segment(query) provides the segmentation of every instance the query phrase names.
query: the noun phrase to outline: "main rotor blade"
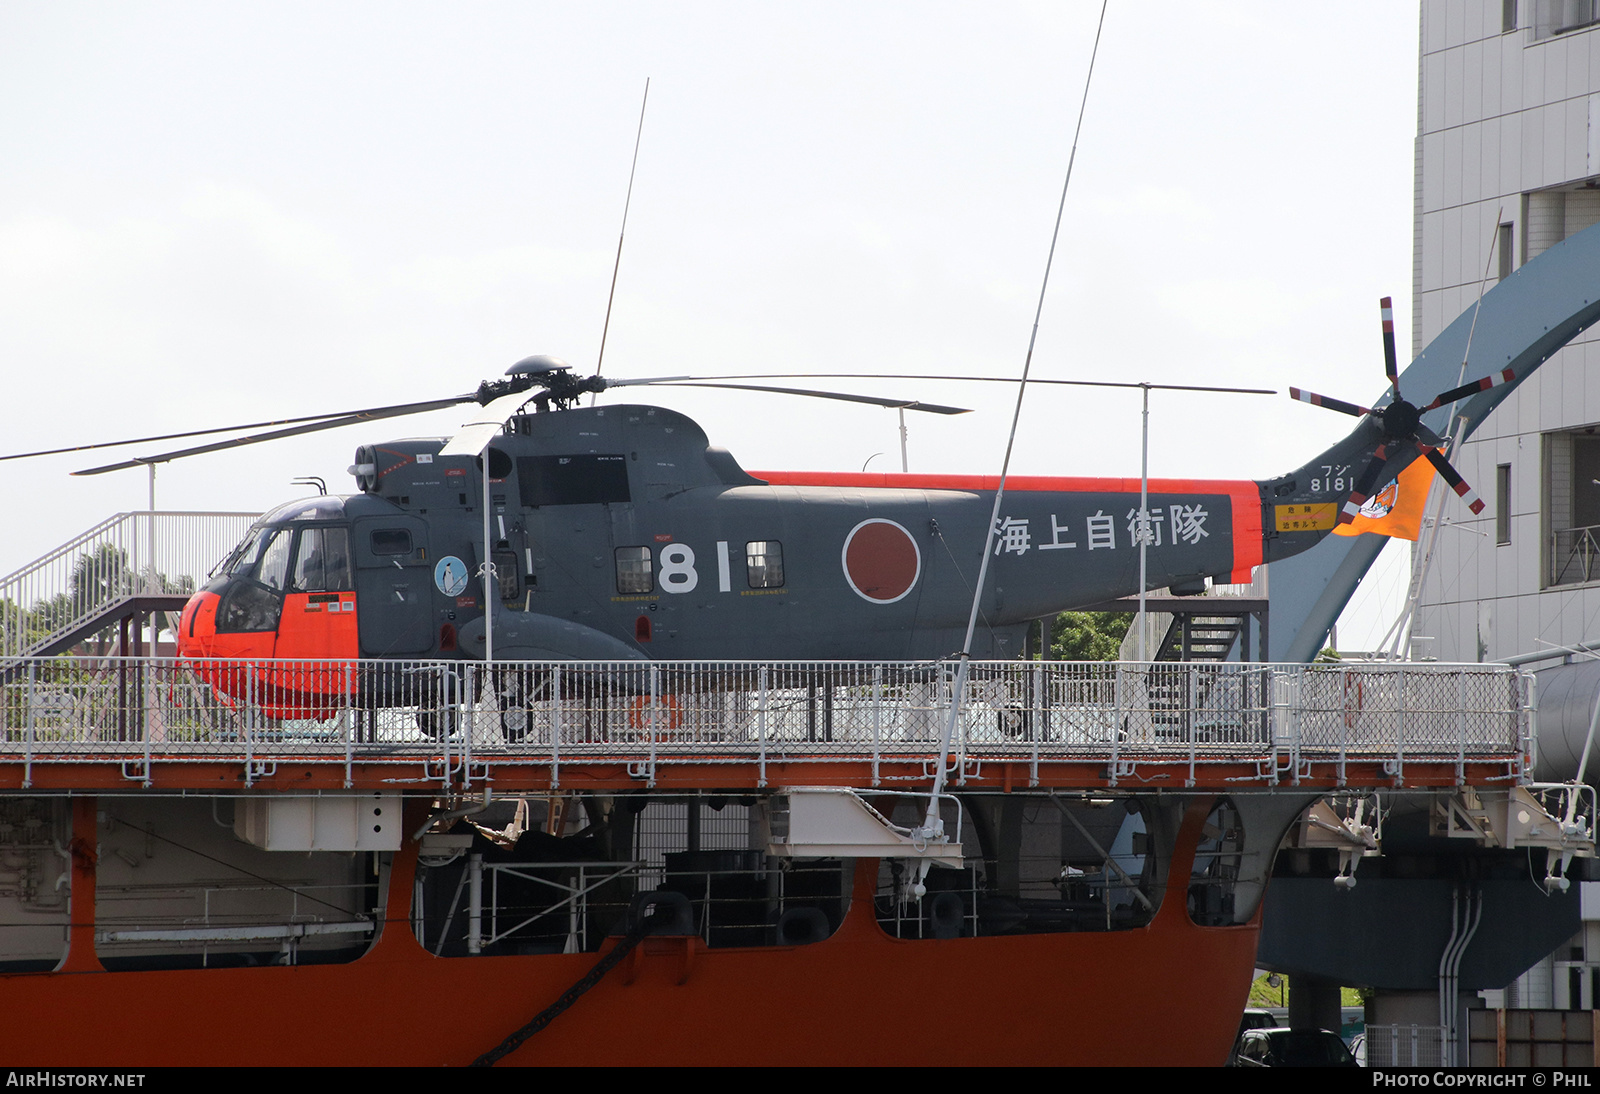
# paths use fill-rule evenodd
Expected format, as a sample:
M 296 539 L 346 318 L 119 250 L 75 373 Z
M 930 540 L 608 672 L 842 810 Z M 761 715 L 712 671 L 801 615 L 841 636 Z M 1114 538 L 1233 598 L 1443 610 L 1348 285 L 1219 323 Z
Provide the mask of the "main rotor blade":
M 333 412 L 180 432 L 107 442 L 101 442 L 0 456 L 0 462 L 19 459 L 148 443 L 275 426 L 284 426 L 363 414 L 389 416 L 384 412 L 405 413 L 420 413 L 435 409 L 440 409 L 473 399 L 472 394 L 452 398 L 361 410 Z
M 1478 380 L 1448 391 L 1440 395 L 1431 403 L 1420 409 L 1424 412 L 1493 388 L 1514 381 L 1516 377 L 1513 369 L 1503 369 Z
M 1466 503 L 1471 511 L 1476 515 L 1481 513 L 1485 507 L 1484 503 L 1470 486 L 1458 473 L 1439 449 L 1428 445 L 1420 445 L 1420 450 L 1433 465 L 1446 482 Z
M 832 392 L 761 385 L 720 383 L 672 380 L 658 382 L 654 386 L 717 388 L 722 389 L 756 391 L 827 399 L 946 415 L 970 413 L 970 408 L 953 407 L 913 400 L 883 398 Z M 652 381 L 635 381 L 651 385 Z
M 440 457 L 459 456 L 475 456 L 480 455 L 494 437 L 500 433 L 506 421 L 533 397 L 528 391 L 521 391 L 497 397 L 476 412 L 472 420 L 461 428 L 439 452 Z
M 684 381 L 795 378 L 805 379 L 920 380 L 1003 383 L 1015 385 L 1018 381 L 1014 378 L 985 376 L 926 374 L 765 373 L 761 374 L 739 374 L 709 377 L 664 378 L 636 382 L 659 383 Z M 1277 390 L 1194 385 L 1029 378 L 1029 384 L 1161 390 L 1180 390 L 1223 393 L 1275 395 Z M 613 380 L 613 386 L 624 382 Z
M 473 400 L 473 395 L 420 403 L 404 404 L 351 413 L 339 417 L 260 434 L 255 434 L 214 443 L 72 472 L 76 476 L 95 475 L 240 447 L 267 441 L 433 410 L 446 408 Z
M 1354 416 L 1364 416 L 1373 412 L 1368 408 L 1361 407 L 1340 400 L 1292 387 L 1288 391 L 1291 398 L 1312 405 L 1334 410 Z
M 1383 343 L 1385 358 L 1385 371 L 1391 385 L 1396 401 L 1401 398 L 1395 346 L 1392 298 L 1383 296 L 1380 301 Z

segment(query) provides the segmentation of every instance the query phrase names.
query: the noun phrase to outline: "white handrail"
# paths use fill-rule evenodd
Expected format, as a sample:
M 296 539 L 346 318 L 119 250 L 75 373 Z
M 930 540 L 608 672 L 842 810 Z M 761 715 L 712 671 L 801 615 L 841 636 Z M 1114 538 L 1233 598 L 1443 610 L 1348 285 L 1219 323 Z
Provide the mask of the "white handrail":
M 929 763 L 942 752 L 942 662 L 496 662 L 365 660 L 210 660 L 32 657 L 0 683 L 0 762 L 77 763 L 115 756 L 148 773 L 150 763 L 230 757 L 258 770 L 287 758 L 340 764 L 349 771 L 369 755 L 425 757 L 449 770 L 493 761 L 568 767 L 601 760 L 627 763 L 649 783 L 663 766 L 687 763 L 749 763 L 764 781 L 771 762 L 861 761 L 879 778 L 884 763 Z M 1353 761 L 1384 764 L 1393 774 L 1419 762 L 1462 765 L 1487 759 L 1505 768 L 1507 781 L 1526 777 L 1531 743 L 1526 674 L 1505 665 L 1308 665 L 1022 662 L 971 662 L 972 682 L 951 754 L 967 766 L 1014 762 L 1034 780 L 1042 764 L 1071 760 L 1107 764 L 1122 776 L 1152 762 L 1183 766 L 1191 786 L 1208 765 L 1256 765 L 1266 782 L 1325 761 L 1343 782 Z

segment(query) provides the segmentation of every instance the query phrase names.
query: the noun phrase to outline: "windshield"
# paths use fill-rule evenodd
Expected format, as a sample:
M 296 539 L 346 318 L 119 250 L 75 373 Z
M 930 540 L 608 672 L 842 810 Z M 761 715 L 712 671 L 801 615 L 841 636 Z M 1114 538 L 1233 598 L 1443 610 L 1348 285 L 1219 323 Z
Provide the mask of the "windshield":
M 212 572 L 214 574 L 232 574 L 254 560 L 259 543 L 265 529 L 263 524 L 259 523 L 248 531 L 245 537 Z
M 342 520 L 345 516 L 344 498 L 324 495 L 300 500 L 282 505 L 264 515 L 259 523 L 277 525 L 294 521 L 331 520 Z
M 318 496 L 284 504 L 266 513 L 247 533 L 245 537 L 212 572 L 211 576 L 230 575 L 249 568 L 258 558 L 263 539 L 278 527 L 291 522 L 322 520 L 343 520 L 345 515 L 344 498 L 336 496 Z

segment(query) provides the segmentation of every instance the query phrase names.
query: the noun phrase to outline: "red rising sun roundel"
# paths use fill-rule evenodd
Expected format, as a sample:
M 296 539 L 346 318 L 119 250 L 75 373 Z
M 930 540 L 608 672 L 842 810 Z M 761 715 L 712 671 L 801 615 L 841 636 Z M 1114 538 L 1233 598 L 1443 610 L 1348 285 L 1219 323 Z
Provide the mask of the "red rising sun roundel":
M 901 524 L 882 518 L 872 518 L 857 524 L 846 538 L 842 552 L 842 566 L 847 582 L 858 595 L 873 603 L 888 604 L 899 601 L 914 587 L 920 575 L 921 564 L 920 551 L 911 534 Z

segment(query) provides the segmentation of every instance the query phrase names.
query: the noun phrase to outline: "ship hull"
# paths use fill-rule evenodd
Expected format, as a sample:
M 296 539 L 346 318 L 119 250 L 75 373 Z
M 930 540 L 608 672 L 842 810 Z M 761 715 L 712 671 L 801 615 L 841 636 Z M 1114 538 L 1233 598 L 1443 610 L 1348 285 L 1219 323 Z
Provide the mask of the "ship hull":
M 1216 928 L 1192 923 L 1181 890 L 1170 892 L 1147 927 L 1115 932 L 905 940 L 884 934 L 871 912 L 876 862 L 858 862 L 851 910 L 833 936 L 808 946 L 706 949 L 698 937 L 649 937 L 585 995 L 501 1062 L 528 1065 L 1221 1065 L 1230 1049 L 1252 973 L 1258 923 Z M 459 1066 L 471 1064 L 556 1000 L 596 964 L 596 954 L 435 958 L 417 943 L 403 915 L 393 916 L 369 952 L 347 965 L 105 972 L 81 954 L 57 972 L 0 976 L 0 1000 L 13 1020 L 0 1029 L 0 1055 L 19 1066 Z M 1172 864 L 1174 877 L 1186 877 L 1206 808 L 1198 803 L 1186 810 Z M 391 910 L 409 907 L 415 851 L 398 855 L 390 878 Z
M 650 941 L 630 984 L 621 967 L 503 1062 L 528 1065 L 887 1064 L 1221 1065 L 1232 1043 L 1251 975 L 1257 936 L 1253 927 L 1171 929 L 1155 923 L 1146 930 L 1099 936 L 1066 935 L 908 942 L 852 930 L 804 948 L 694 952 L 684 977 L 684 942 Z M 0 986 L 12 1024 L 0 1041 L 0 1053 L 19 1066 L 359 1065 L 466 1066 L 558 997 L 595 963 L 592 955 L 447 959 L 418 952 L 413 955 L 374 953 L 348 966 L 7 976 Z

